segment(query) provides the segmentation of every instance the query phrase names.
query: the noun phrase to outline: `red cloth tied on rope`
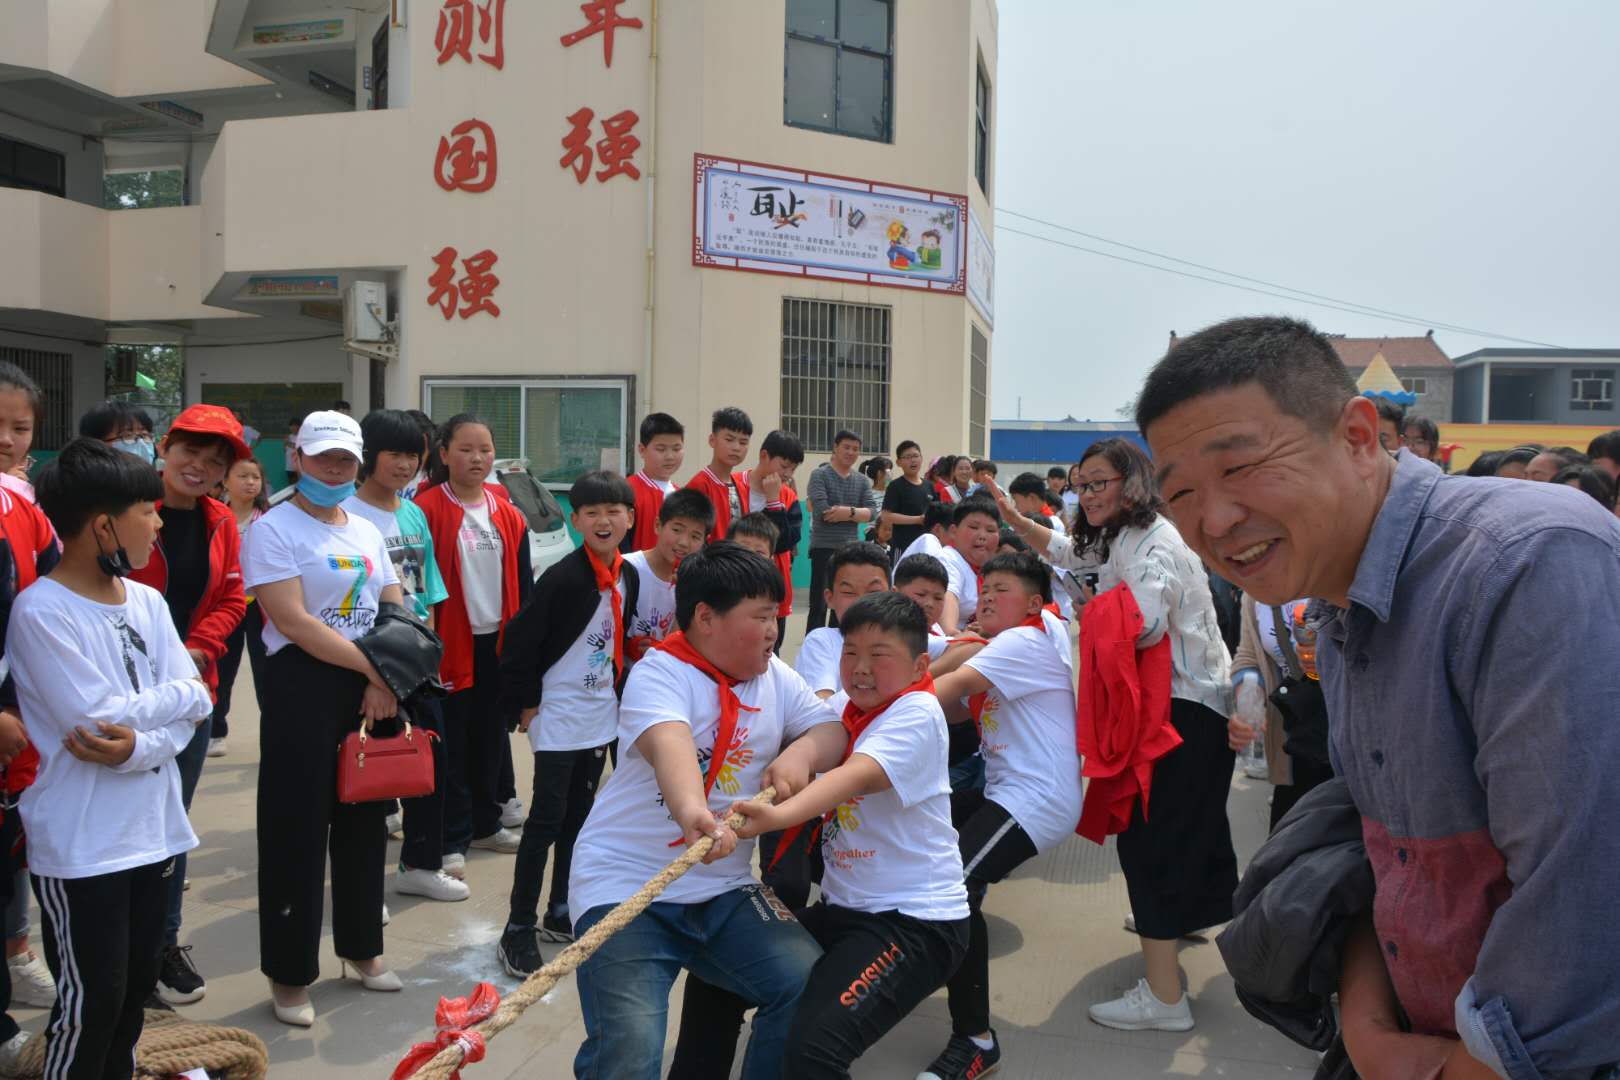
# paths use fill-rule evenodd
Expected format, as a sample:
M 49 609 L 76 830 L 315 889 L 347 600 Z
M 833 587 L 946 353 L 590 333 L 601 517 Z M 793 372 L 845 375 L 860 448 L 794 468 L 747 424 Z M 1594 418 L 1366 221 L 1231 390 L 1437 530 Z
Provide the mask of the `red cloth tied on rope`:
M 462 1047 L 464 1065 L 479 1062 L 485 1057 L 486 1045 L 482 1035 L 464 1029 L 474 1026 L 493 1015 L 500 1002 L 499 992 L 489 983 L 481 981 L 468 997 L 450 999 L 441 998 L 436 1009 L 435 1023 L 438 1030 L 434 1041 L 415 1044 L 392 1073 L 391 1080 L 406 1080 L 450 1045 L 458 1044 Z M 459 1080 L 460 1069 L 452 1074 L 452 1080 Z

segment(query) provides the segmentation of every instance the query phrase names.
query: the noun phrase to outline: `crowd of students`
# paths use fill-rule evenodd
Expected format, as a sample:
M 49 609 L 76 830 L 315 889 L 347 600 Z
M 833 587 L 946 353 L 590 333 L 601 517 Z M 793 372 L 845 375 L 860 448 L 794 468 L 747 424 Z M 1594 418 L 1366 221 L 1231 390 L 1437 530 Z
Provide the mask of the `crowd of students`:
M 685 843 L 712 836 L 711 853 L 577 971 L 585 1031 L 576 1076 L 658 1076 L 670 990 L 689 973 L 671 1078 L 730 1076 L 746 1011 L 755 1010 L 742 1076 L 837 1077 L 932 992 L 947 990 L 951 1029 L 918 1080 L 972 1080 L 1003 1063 L 992 1017 L 985 899 L 991 886 L 1073 834 L 1117 840 L 1146 977 L 1089 1015 L 1109 1028 L 1187 1031 L 1195 1024 L 1177 962 L 1177 940 L 1230 920 L 1239 871 L 1225 808 L 1235 751 L 1264 738 L 1276 824 L 1308 791 L 1330 779 L 1325 706 L 1279 702 L 1279 687 L 1306 698 L 1318 671 L 1304 603 L 1241 602 L 1234 660 L 1222 633 L 1208 567 L 1167 516 L 1153 461 L 1125 438 L 1097 442 L 1073 466 L 999 480 L 995 462 L 945 454 L 927 467 L 915 441 L 861 463 L 861 438 L 844 430 L 798 494 L 803 444 L 781 429 L 760 439 L 740 408 L 712 414 L 707 465 L 680 488 L 686 427 L 661 412 L 642 420 L 635 475 L 588 471 L 568 491 L 578 549 L 536 575 L 524 518 L 496 478 L 492 429 L 473 414 L 435 424 L 420 412 L 321 410 L 298 421 L 287 463 L 295 490 L 273 509 L 239 419 L 218 405 L 188 407 L 155 444 L 149 416 L 115 401 L 86 413 L 78 437 L 26 482 L 41 393 L 21 370 L 0 363 L 0 635 L 6 675 L 0 685 L 0 884 L 9 962 L 0 966 L 0 1070 L 16 1060 L 27 1037 L 4 1012 L 11 1001 L 50 1005 L 46 1076 L 126 1075 L 146 1004 L 196 1002 L 207 985 L 181 936 L 186 853 L 199 844 L 187 817 L 206 757 L 226 754 L 233 686 L 246 651 L 261 716 L 256 822 L 261 966 L 277 1019 L 312 1026 L 327 878 L 339 972 L 380 993 L 402 989 L 384 953 L 389 834 L 401 839 L 393 890 L 442 902 L 466 900 L 469 852 L 514 856 L 508 916 L 492 961 L 519 979 L 641 887 Z M 396 803 L 338 798 L 339 745 L 350 732 L 410 725 L 432 746 L 433 792 Z M 1613 511 L 1619 431 L 1588 449 L 1519 447 L 1477 468 L 1579 487 Z M 400 691 L 366 646 L 381 622 L 402 617 L 437 634 L 439 694 Z M 780 660 L 805 516 L 812 578 L 805 639 L 791 665 Z M 1427 460 L 1439 451 L 1433 424 L 1380 413 L 1382 445 Z M 527 810 L 515 793 L 511 735 L 526 734 L 535 764 Z M 43 914 L 44 965 L 26 945 L 29 883 Z

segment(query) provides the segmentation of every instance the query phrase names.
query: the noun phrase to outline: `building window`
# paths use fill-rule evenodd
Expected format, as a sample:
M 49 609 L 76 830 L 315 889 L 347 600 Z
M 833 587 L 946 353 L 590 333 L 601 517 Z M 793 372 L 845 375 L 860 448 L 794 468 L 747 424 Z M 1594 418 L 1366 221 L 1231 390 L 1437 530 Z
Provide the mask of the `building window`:
M 1575 411 L 1613 411 L 1613 394 L 1614 369 L 1608 368 L 1593 369 L 1573 369 L 1572 377 L 1571 409 Z
M 988 197 L 988 177 L 990 138 L 991 92 L 988 77 L 981 63 L 977 71 L 975 147 L 975 176 L 982 192 Z
M 424 409 L 437 424 L 463 413 L 471 413 L 489 425 L 498 459 L 524 458 L 535 477 L 552 488 L 567 488 L 584 472 L 600 469 L 626 470 L 629 387 L 628 379 L 491 379 L 427 380 L 424 385 Z
M 1401 377 L 1400 381 L 1404 389 L 1420 398 L 1426 394 L 1426 377 Z
M 0 136 L 0 187 L 6 187 L 33 190 L 60 197 L 65 197 L 65 158 L 62 154 Z
M 969 452 L 973 457 L 983 458 L 986 452 L 988 377 L 988 340 L 974 324 L 971 328 L 970 383 Z
M 892 141 L 892 0 L 787 0 L 784 117 L 788 125 L 887 142 Z
M 33 439 L 33 448 L 45 451 L 58 451 L 73 435 L 73 401 L 72 354 L 0 346 L 0 360 L 14 364 L 30 377 L 40 389 L 43 399 L 42 414 Z
M 104 208 L 111 210 L 126 209 L 144 209 L 160 207 L 176 207 L 184 205 L 184 171 L 179 168 L 164 169 L 112 170 L 104 175 Z
M 783 298 L 781 425 L 799 436 L 808 452 L 831 452 L 834 434 L 845 427 L 860 435 L 864 446 L 876 450 L 889 447 L 890 337 L 892 311 L 890 307 Z

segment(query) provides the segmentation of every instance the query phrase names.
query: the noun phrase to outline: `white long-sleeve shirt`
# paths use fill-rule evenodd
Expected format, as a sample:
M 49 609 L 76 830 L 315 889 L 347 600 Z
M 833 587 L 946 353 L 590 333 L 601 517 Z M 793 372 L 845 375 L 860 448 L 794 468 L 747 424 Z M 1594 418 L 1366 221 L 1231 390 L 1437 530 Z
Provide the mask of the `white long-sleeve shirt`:
M 1091 550 L 1077 551 L 1071 538 L 1054 533 L 1044 559 L 1056 568 L 1098 573 L 1098 593 L 1106 592 L 1122 582 L 1128 585 L 1145 620 L 1138 647 L 1148 648 L 1167 635 L 1171 636 L 1172 696 L 1204 705 L 1224 716 L 1230 716 L 1233 702 L 1229 680 L 1230 658 L 1218 627 L 1205 568 L 1168 519 L 1160 516 L 1148 527 L 1125 527 L 1111 543 L 1107 560 L 1099 561 Z
M 28 839 L 30 869 L 43 877 L 85 878 L 157 863 L 198 846 L 182 804 L 175 756 L 190 742 L 199 721 L 211 715 L 211 697 L 175 629 L 163 596 L 145 585 L 125 579 L 126 600 L 122 605 L 100 605 L 45 577 L 25 590 L 16 599 L 7 634 L 6 651 L 17 686 L 20 713 L 42 760 L 37 780 L 21 795 L 20 810 Z M 78 760 L 62 744 L 76 726 L 95 733 L 98 720 L 135 729 L 135 749 L 129 759 L 115 768 Z

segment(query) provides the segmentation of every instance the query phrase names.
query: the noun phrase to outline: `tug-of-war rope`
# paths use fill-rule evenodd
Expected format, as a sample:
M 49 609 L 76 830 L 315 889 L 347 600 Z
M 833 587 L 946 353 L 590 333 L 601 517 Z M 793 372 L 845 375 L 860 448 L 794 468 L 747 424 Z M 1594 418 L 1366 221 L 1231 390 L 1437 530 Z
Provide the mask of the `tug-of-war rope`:
M 134 1076 L 164 1078 L 200 1068 L 223 1080 L 263 1080 L 268 1070 L 268 1055 L 265 1045 L 257 1036 L 245 1030 L 189 1021 L 171 1011 L 148 1009 L 145 1014 L 144 1026 L 135 1051 Z M 41 1077 L 44 1071 L 47 1041 L 42 1035 L 27 1041 L 11 1076 L 23 1078 Z
M 689 846 L 687 850 L 548 963 L 528 977 L 517 989 L 502 1000 L 486 982 L 465 999 L 441 1000 L 436 1017 L 438 1034 L 434 1042 L 417 1044 L 398 1065 L 391 1080 L 452 1080 L 463 1065 L 483 1060 L 487 1041 L 513 1024 L 531 1006 L 542 999 L 563 978 L 572 973 L 604 943 L 646 909 L 669 886 L 699 863 L 713 847 L 714 838 L 705 836 Z M 768 787 L 749 801 L 768 802 L 775 797 L 775 787 Z M 726 817 L 724 824 L 734 830 L 745 822 L 740 813 Z

